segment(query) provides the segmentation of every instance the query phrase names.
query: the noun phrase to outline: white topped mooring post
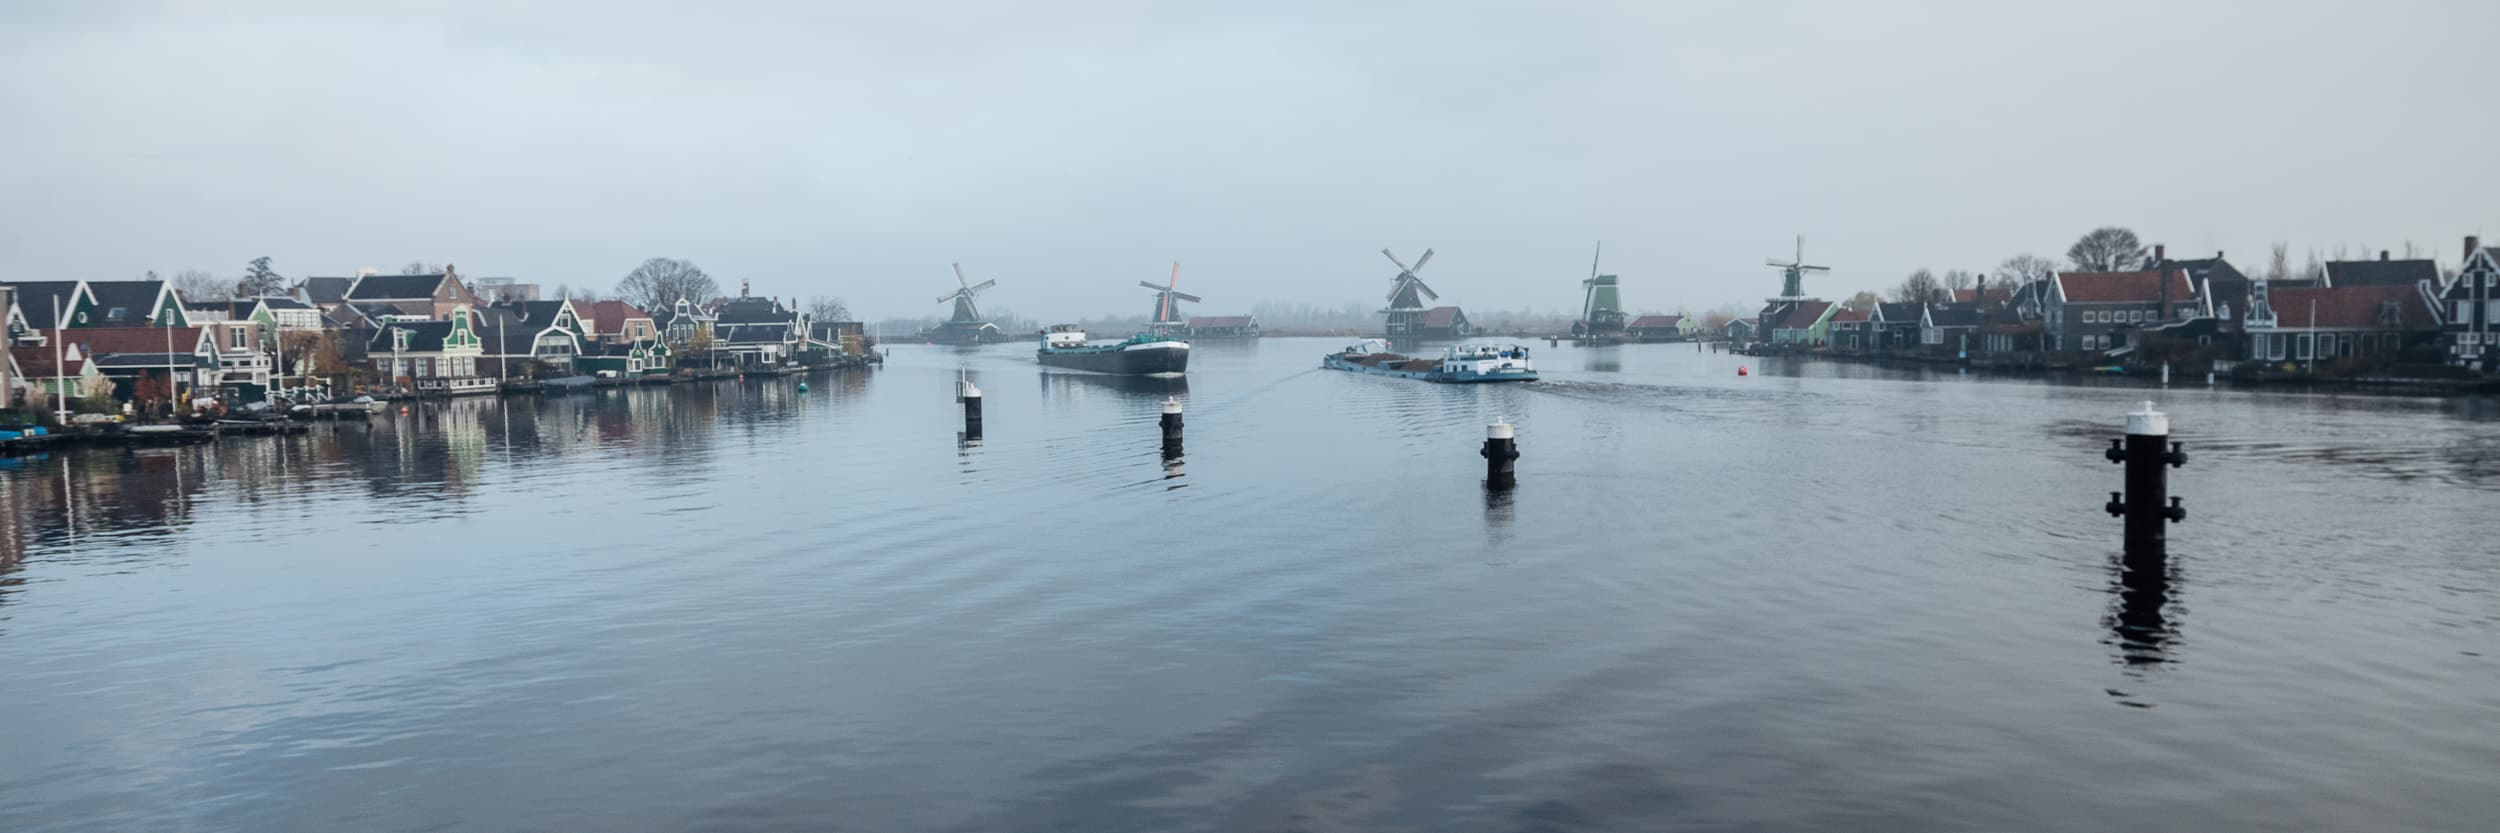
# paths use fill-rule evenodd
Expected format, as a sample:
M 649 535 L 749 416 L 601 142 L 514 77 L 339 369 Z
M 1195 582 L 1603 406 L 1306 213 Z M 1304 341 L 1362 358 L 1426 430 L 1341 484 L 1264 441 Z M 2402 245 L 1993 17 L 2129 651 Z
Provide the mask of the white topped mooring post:
M 964 431 L 964 439 L 976 440 L 981 438 L 983 418 L 982 393 L 976 385 L 970 382 L 967 376 L 959 377 L 958 398 L 963 407 Z
M 1159 425 L 1161 430 L 1164 454 L 1167 458 L 1179 455 L 1182 446 L 1183 430 L 1183 405 L 1174 397 L 1167 397 L 1166 401 L 1160 405 Z
M 2167 414 L 2154 409 L 2154 403 L 2145 400 L 2140 410 L 2125 415 L 2125 438 L 2114 440 L 2104 456 L 2113 463 L 2124 463 L 2124 493 L 2112 492 L 2106 511 L 2125 520 L 2124 545 L 2128 558 L 2162 558 L 2166 549 L 2166 524 L 2184 520 L 2185 512 L 2178 498 L 2168 496 L 2165 465 L 2175 469 L 2187 460 L 2180 443 L 2170 442 L 2166 451 L 2163 447 L 2171 433 Z
M 1486 488 L 1499 491 L 1515 488 L 1515 461 L 1519 456 L 1515 442 L 1515 427 L 1499 419 L 1487 427 L 1487 438 L 1480 453 L 1487 461 Z

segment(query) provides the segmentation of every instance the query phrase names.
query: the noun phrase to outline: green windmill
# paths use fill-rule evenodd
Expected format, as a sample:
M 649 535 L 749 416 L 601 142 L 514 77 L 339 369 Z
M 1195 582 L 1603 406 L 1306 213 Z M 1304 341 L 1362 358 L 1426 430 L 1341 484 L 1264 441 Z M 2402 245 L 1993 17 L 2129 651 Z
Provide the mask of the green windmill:
M 1829 267 L 1805 265 L 1802 255 L 1802 234 L 1796 237 L 1796 254 L 1792 260 L 1783 262 L 1775 259 L 1765 261 L 1768 265 L 1782 269 L 1784 276 L 1782 295 L 1771 300 L 1774 304 L 1805 300 L 1806 297 L 1802 290 L 1802 276 L 1809 272 L 1830 272 Z
M 1575 327 L 1578 335 L 1594 338 L 1618 336 L 1624 332 L 1627 319 L 1620 300 L 1618 275 L 1598 274 L 1599 260 L 1602 255 L 1602 241 L 1592 259 L 1591 276 L 1583 281 L 1584 289 L 1583 316 Z

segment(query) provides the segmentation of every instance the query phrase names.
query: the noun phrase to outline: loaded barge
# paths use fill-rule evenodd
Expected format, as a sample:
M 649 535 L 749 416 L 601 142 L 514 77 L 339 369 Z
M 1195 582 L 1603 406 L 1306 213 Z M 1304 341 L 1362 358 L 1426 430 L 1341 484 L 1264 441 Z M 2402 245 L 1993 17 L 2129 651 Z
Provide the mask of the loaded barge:
M 1185 373 L 1190 349 L 1188 342 L 1154 332 L 1141 333 L 1119 342 L 1092 343 L 1082 328 L 1075 325 L 1055 325 L 1044 331 L 1036 357 L 1042 365 L 1117 375 L 1179 376 Z
M 1388 351 L 1389 343 L 1379 339 L 1369 339 L 1323 358 L 1323 368 L 1444 383 L 1471 383 L 1532 381 L 1538 378 L 1526 347 L 1515 345 L 1460 345 L 1448 347 L 1438 359 L 1410 357 Z

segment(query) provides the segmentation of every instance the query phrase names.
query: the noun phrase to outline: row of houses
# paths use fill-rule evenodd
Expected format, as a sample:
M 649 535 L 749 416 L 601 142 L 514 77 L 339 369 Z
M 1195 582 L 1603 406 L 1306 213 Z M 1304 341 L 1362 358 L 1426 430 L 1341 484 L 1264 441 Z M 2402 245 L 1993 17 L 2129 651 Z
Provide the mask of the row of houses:
M 682 366 L 723 367 L 777 366 L 838 355 L 863 355 L 866 345 L 857 322 L 818 321 L 789 303 L 762 297 L 680 299 L 669 309 L 650 313 L 622 301 L 483 299 L 451 266 L 438 274 L 306 278 L 287 295 L 244 299 L 185 299 L 165 281 L 43 281 L 0 284 L 0 315 L 5 315 L 6 357 L 0 361 L 0 406 L 50 407 L 54 401 L 220 399 L 246 402 L 266 399 L 273 391 L 306 392 L 355 375 L 421 392 L 486 387 L 511 378 L 589 375 L 629 377 L 670 373 Z
M 2226 365 L 2240 363 L 2365 366 L 2383 364 L 2446 364 L 2492 370 L 2500 351 L 2493 324 L 2500 316 L 2500 248 L 2482 246 L 2478 238 L 2465 237 L 2461 269 L 2444 276 L 2430 259 L 2395 259 L 2382 251 L 2376 259 L 2328 262 L 2316 278 L 2273 280 L 2248 277 L 2218 252 L 2212 258 L 2172 259 L 2157 245 L 2147 269 L 2119 272 L 2061 272 L 2013 286 L 1980 285 L 1932 303 L 1879 303 L 1863 310 L 1814 299 L 1779 299 L 1767 304 L 1758 317 L 1730 322 L 1725 336 L 1740 343 L 1855 353 L 2063 356 L 2117 363 L 2209 359 Z

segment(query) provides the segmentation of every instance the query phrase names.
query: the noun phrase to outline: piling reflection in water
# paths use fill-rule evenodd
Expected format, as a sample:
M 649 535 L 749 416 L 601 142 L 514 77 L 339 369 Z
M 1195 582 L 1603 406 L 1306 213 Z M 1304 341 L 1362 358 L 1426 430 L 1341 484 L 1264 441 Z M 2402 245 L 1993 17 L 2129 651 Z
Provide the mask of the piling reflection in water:
M 2173 607 L 2177 573 L 2168 558 L 2115 556 L 2111 559 L 2113 606 L 2103 622 L 2112 635 L 2108 643 L 2116 647 L 2118 660 L 2133 670 L 2155 670 L 2172 661 L 2181 636 Z

